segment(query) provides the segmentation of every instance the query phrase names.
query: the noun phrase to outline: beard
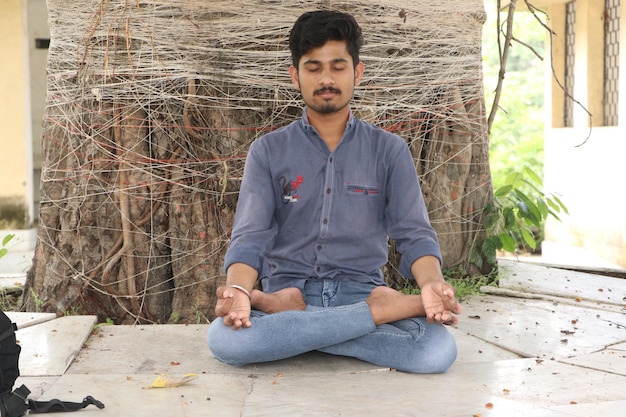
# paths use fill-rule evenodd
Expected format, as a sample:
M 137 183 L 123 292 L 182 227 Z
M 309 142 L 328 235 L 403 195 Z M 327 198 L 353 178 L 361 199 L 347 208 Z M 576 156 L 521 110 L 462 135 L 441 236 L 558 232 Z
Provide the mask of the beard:
M 324 87 L 313 92 L 313 97 L 326 92 L 333 92 L 337 95 L 329 100 L 324 100 L 321 102 L 317 102 L 314 100 L 304 101 L 307 107 L 320 114 L 326 115 L 331 114 L 343 109 L 349 104 L 352 97 L 345 101 L 342 100 L 343 98 L 341 90 L 333 87 Z M 302 89 L 301 94 L 302 96 Z
M 337 104 L 329 102 L 325 103 L 318 104 L 316 103 L 312 105 L 311 104 L 307 104 L 307 106 L 316 112 L 325 115 L 334 113 L 338 111 L 339 110 Z

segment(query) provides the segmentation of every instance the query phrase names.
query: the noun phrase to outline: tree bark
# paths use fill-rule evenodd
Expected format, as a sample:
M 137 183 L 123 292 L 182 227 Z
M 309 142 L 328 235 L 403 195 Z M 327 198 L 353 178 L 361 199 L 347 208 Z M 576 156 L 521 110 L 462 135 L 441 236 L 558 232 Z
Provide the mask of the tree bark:
M 35 259 L 27 279 L 21 309 L 98 315 L 99 319 L 123 323 L 205 322 L 214 318 L 215 290 L 224 280 L 222 263 L 230 235 L 247 146 L 258 136 L 300 117 L 302 104 L 298 93 L 291 88 L 287 67 L 290 63 L 286 40 L 288 29 L 302 11 L 299 6 L 259 0 L 240 7 L 230 1 L 194 2 L 149 2 L 48 0 L 51 37 L 48 66 L 48 96 L 44 118 L 41 208 Z M 466 265 L 481 233 L 480 214 L 491 193 L 482 85 L 480 47 L 482 1 L 472 0 L 472 11 L 457 14 L 471 29 L 453 24 L 444 36 L 439 33 L 444 23 L 424 32 L 431 19 L 448 19 L 443 0 L 414 5 L 415 10 L 434 7 L 436 17 L 407 8 L 402 18 L 397 11 L 363 2 L 333 2 L 335 7 L 355 13 L 367 36 L 389 36 L 389 40 L 364 45 L 363 57 L 371 77 L 357 93 L 354 102 L 356 114 L 404 137 L 414 154 L 432 221 L 438 232 L 446 266 Z M 448 62 L 441 68 L 436 47 L 425 55 L 421 49 L 432 46 L 431 36 L 460 49 L 459 55 L 470 62 L 469 67 L 455 70 L 463 81 L 450 81 L 432 89 L 429 68 L 438 73 L 450 71 Z M 399 256 L 390 245 L 391 260 L 385 269 L 388 282 L 395 286 L 405 285 L 396 268 Z M 416 53 L 420 67 L 406 57 Z M 398 78 L 391 71 L 398 70 L 408 74 Z

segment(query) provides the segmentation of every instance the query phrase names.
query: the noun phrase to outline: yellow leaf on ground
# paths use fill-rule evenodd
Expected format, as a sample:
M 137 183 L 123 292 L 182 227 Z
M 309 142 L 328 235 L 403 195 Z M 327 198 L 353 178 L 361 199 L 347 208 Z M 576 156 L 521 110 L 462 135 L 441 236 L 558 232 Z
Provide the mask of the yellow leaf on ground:
M 165 388 L 176 387 L 181 386 L 197 378 L 197 374 L 192 373 L 184 375 L 183 377 L 171 377 L 167 375 L 163 374 L 159 375 L 152 383 L 151 385 L 143 388 L 149 389 L 156 388 Z

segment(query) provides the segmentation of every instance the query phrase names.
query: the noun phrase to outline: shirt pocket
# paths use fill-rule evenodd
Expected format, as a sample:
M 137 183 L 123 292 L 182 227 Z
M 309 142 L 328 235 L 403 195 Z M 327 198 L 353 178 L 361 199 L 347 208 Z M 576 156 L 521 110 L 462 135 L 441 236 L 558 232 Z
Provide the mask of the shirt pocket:
M 342 226 L 350 233 L 358 237 L 362 237 L 370 235 L 378 230 L 382 230 L 382 218 L 384 199 L 381 186 L 377 184 L 373 184 L 364 182 L 346 182 L 344 186 L 344 193 L 345 200 L 341 211 L 343 218 L 341 222 Z

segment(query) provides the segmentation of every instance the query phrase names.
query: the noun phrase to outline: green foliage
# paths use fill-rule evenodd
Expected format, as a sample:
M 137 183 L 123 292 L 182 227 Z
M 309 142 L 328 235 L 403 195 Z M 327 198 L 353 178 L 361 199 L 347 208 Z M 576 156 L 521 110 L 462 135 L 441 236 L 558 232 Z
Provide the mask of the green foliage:
M 7 247 L 6 247 L 11 240 L 15 237 L 15 234 L 7 234 L 3 239 L 1 244 L 0 251 L 0 258 L 4 257 L 7 253 L 8 251 Z
M 501 250 L 514 253 L 518 248 L 534 251 L 537 247 L 540 236 L 546 219 L 551 216 L 559 220 L 558 212 L 568 213 L 567 208 L 555 194 L 547 195 L 540 190 L 542 179 L 531 169 L 527 167 L 520 172 L 511 174 L 506 178 L 504 185 L 495 190 L 493 204 L 487 205 L 484 226 L 487 232 L 487 237 L 482 243 L 479 254 L 473 257 L 473 261 L 481 268 L 483 258 L 490 264 L 496 264 L 496 251 Z
M 478 243 L 469 260 L 483 270 L 483 263 L 496 265 L 496 252 L 503 250 L 510 252 L 523 251 L 535 251 L 543 236 L 543 228 L 548 215 L 557 218 L 560 212 L 567 213 L 567 209 L 556 195 L 545 195 L 542 190 L 543 154 L 545 61 L 547 32 L 530 12 L 516 11 L 513 23 L 513 37 L 510 41 L 510 48 L 502 92 L 498 106 L 498 112 L 490 129 L 490 165 L 494 190 L 494 200 L 485 209 L 484 225 L 487 232 L 486 240 Z M 485 4 L 488 15 L 483 38 L 483 62 L 486 103 L 491 103 L 495 94 L 493 90 L 498 83 L 501 67 L 500 47 L 507 41 L 504 34 L 506 13 L 501 13 L 501 26 L 497 27 L 496 20 L 499 1 L 487 0 Z
M 72 306 L 69 310 L 63 310 L 63 315 L 66 316 L 78 316 L 79 314 L 78 308 L 76 306 Z
M 529 12 L 517 11 L 515 15 L 513 30 L 515 38 L 525 43 L 512 42 L 502 92 L 498 106 L 498 112 L 490 131 L 490 165 L 494 189 L 504 186 L 508 176 L 519 172 L 520 167 L 530 167 L 534 172 L 541 173 L 543 169 L 543 160 L 545 63 L 538 56 L 546 56 L 545 43 L 547 33 Z M 486 105 L 492 103 L 500 69 L 500 59 L 497 39 L 500 32 L 500 42 L 504 42 L 503 36 L 495 24 L 496 1 L 490 0 L 484 4 L 490 17 L 484 27 L 483 44 L 483 67 Z M 506 19 L 506 13 L 502 13 L 502 18 Z
M 200 308 L 200 303 L 198 299 L 195 304 L 193 306 L 193 311 L 195 319 L 195 324 L 209 323 L 209 320 L 205 317 Z
M 115 325 L 115 324 L 114 320 L 108 317 L 107 317 L 104 322 L 97 323 L 94 327 L 95 331 L 96 330 L 101 327 L 106 326 L 111 326 Z
M 491 274 L 483 275 L 470 275 L 463 267 L 459 266 L 458 267 L 446 269 L 442 271 L 445 279 L 449 283 L 455 288 L 455 295 L 457 300 L 461 302 L 474 295 L 482 294 L 480 288 L 483 286 L 496 286 L 498 277 L 494 270 Z M 420 290 L 413 281 L 406 280 L 402 292 L 408 294 L 419 294 Z
M 497 286 L 497 274 L 493 273 L 486 275 L 476 275 L 472 276 L 462 271 L 458 271 L 457 277 L 446 277 L 446 279 L 455 289 L 455 294 L 458 300 L 461 302 L 472 296 L 482 294 L 481 287 L 484 286 Z M 443 271 L 445 275 L 449 272 Z
M 42 307 L 44 302 L 41 298 L 34 290 L 31 286 L 29 289 L 30 295 L 34 301 L 35 305 L 35 312 L 39 313 L 40 312 L 42 311 Z

